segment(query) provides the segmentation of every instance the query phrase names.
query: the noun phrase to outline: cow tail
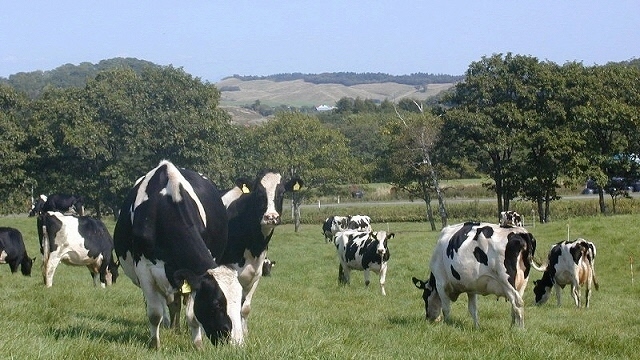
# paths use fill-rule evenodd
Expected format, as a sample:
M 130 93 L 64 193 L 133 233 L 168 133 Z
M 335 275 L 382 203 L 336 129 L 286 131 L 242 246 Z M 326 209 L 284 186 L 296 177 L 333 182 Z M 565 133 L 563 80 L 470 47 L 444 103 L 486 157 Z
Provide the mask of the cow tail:
M 43 279 L 46 285 L 47 271 L 47 265 L 49 260 L 50 252 L 50 247 L 48 234 L 46 225 L 42 224 L 42 240 L 43 260 L 42 267 Z
M 590 259 L 589 264 L 591 268 L 591 271 L 593 279 L 594 286 L 596 290 L 599 290 L 599 284 L 597 280 L 594 266 L 593 261 L 594 260 Z

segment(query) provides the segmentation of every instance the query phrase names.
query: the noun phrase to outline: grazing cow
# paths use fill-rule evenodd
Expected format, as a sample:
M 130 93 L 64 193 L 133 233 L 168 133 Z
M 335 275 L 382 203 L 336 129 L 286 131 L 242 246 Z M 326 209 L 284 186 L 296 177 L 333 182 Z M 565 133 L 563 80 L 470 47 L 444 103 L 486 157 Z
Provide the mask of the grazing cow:
M 504 211 L 500 213 L 500 226 L 505 227 L 510 227 L 515 226 L 522 227 L 523 225 L 523 221 L 522 216 L 518 213 L 514 211 Z
M 191 170 L 179 169 L 169 161 L 163 160 L 158 166 L 139 179 L 129 193 L 121 209 L 114 232 L 115 251 L 125 273 L 133 283 L 141 288 L 146 302 L 146 310 L 151 333 L 150 348 L 160 348 L 159 328 L 164 316 L 164 308 L 173 302 L 175 294 L 182 288 L 187 295 L 186 315 L 194 346 L 202 348 L 202 328 L 213 345 L 229 340 L 238 346 L 243 343 L 240 313 L 242 291 L 235 268 L 220 266 L 218 261 L 227 244 L 227 216 L 217 188 L 210 180 Z
M 39 216 L 37 221 L 40 246 L 40 250 L 43 255 L 43 275 L 45 287 L 51 287 L 55 271 L 60 262 L 75 266 L 86 266 L 89 270 L 94 282 L 94 286 L 100 283 L 102 287 L 110 285 L 116 281 L 118 274 L 118 268 L 112 255 L 113 247 L 113 240 L 102 220 L 84 216 L 65 215 L 59 212 L 45 212 Z
M 272 269 L 276 264 L 276 262 L 271 260 L 267 258 L 265 258 L 262 268 L 262 276 L 270 276 Z
M 23 275 L 27 276 L 31 276 L 32 265 L 35 258 L 29 258 L 24 243 L 22 235 L 18 229 L 7 227 L 0 227 L 0 264 L 9 264 L 12 273 L 17 272 L 19 266 Z
M 372 231 L 371 223 L 371 219 L 369 216 L 363 215 L 355 215 L 350 217 L 348 224 L 348 230 L 365 231 Z
M 346 230 L 348 226 L 350 218 L 349 216 L 329 216 L 324 222 L 322 227 L 322 231 L 325 238 L 325 242 L 328 243 L 332 242 L 335 235 L 339 232 Z
M 519 227 L 506 228 L 487 223 L 466 223 L 448 226 L 442 230 L 430 262 L 430 276 L 425 281 L 412 277 L 413 282 L 416 287 L 423 290 L 423 296 L 427 320 L 435 321 L 443 312 L 445 321 L 449 320 L 451 302 L 456 300 L 461 293 L 468 293 L 468 309 L 473 319 L 475 328 L 479 326 L 476 303 L 478 294 L 483 295 L 494 294 L 499 297 L 505 297 L 511 304 L 512 325 L 524 328 L 524 302 L 522 298 L 527 282 L 536 244 L 535 238 L 523 228 Z
M 370 270 L 379 275 L 379 278 L 382 295 L 386 295 L 384 286 L 386 277 L 387 265 L 390 255 L 388 247 L 388 240 L 394 238 L 394 234 L 383 231 L 374 232 L 347 231 L 336 234 L 335 243 L 340 263 L 339 272 L 339 283 L 350 283 L 350 270 L 360 270 L 364 271 L 365 286 L 368 286 L 370 282 Z
M 584 304 L 588 309 L 590 301 L 592 283 L 597 291 L 599 287 L 595 273 L 594 264 L 596 253 L 596 248 L 593 243 L 581 238 L 579 238 L 571 242 L 563 241 L 555 244 L 549 252 L 547 266 L 538 270 L 544 271 L 542 279 L 534 281 L 534 287 L 535 301 L 536 305 L 542 305 L 547 301 L 551 294 L 552 288 L 555 288 L 557 300 L 557 305 L 561 306 L 561 290 L 567 285 L 571 285 L 571 295 L 577 308 L 581 306 L 581 295 L 580 290 L 581 286 L 585 286 L 585 300 Z
M 222 200 L 227 210 L 229 221 L 229 241 L 226 251 L 218 263 L 232 265 L 238 272 L 239 280 L 243 289 L 242 317 L 243 331 L 247 333 L 247 319 L 251 309 L 251 300 L 262 274 L 262 270 L 268 246 L 276 226 L 280 224 L 284 197 L 286 192 L 298 191 L 303 185 L 302 180 L 295 178 L 285 181 L 280 173 L 272 171 L 262 171 L 252 183 L 240 181 L 236 183 L 236 186 L 223 194 Z
M 29 216 L 36 216 L 48 211 L 67 213 L 75 213 L 81 216 L 84 215 L 84 201 L 81 196 L 58 194 L 53 194 L 49 196 L 41 195 L 32 206 Z

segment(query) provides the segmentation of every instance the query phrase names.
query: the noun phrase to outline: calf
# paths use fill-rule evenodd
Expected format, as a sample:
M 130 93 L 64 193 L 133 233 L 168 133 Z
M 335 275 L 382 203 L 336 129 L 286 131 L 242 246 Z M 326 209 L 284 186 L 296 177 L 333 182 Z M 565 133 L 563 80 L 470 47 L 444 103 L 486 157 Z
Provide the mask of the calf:
M 510 227 L 515 226 L 522 227 L 523 225 L 523 221 L 522 216 L 518 213 L 514 211 L 504 211 L 500 213 L 500 218 L 499 220 L 500 226 L 505 227 Z
M 46 212 L 39 216 L 37 220 L 41 254 L 43 254 L 43 275 L 45 287 L 51 287 L 55 271 L 60 262 L 71 265 L 88 267 L 96 287 L 99 281 L 102 287 L 116 281 L 118 274 L 118 268 L 112 256 L 113 246 L 113 241 L 104 223 L 98 219 L 82 216 L 65 215 L 58 212 Z
M 12 273 L 17 272 L 19 265 L 22 274 L 26 276 L 31 276 L 32 265 L 35 258 L 29 258 L 24 243 L 22 235 L 18 229 L 7 227 L 0 227 L 0 264 L 9 264 Z
M 371 223 L 371 219 L 369 216 L 363 215 L 353 215 L 355 216 L 351 216 L 348 222 L 348 226 L 347 226 L 349 230 L 364 231 L 372 231 Z
M 335 235 L 339 232 L 346 230 L 348 226 L 350 218 L 349 216 L 329 216 L 324 222 L 322 228 L 322 232 L 325 238 L 325 242 L 328 243 L 332 242 Z
M 143 291 L 151 336 L 150 347 L 160 348 L 160 326 L 165 314 L 164 309 L 174 302 L 174 297 L 182 287 L 187 294 L 186 316 L 195 347 L 202 348 L 202 329 L 213 344 L 229 340 L 234 344 L 242 344 L 244 340 L 240 316 L 242 290 L 236 270 L 228 266 L 219 265 L 220 256 L 225 250 L 228 238 L 227 215 L 216 186 L 208 179 L 194 171 L 179 168 L 165 160 L 138 180 L 127 196 L 122 206 L 114 232 L 115 251 L 126 275 Z M 172 313 L 171 320 L 176 321 L 180 318 Z M 168 307 L 175 313 L 178 309 Z
M 383 231 L 374 232 L 370 231 L 365 232 L 355 231 L 345 231 L 337 234 L 335 238 L 335 243 L 340 263 L 339 270 L 339 283 L 350 283 L 350 270 L 360 270 L 364 271 L 365 286 L 368 286 L 370 282 L 370 270 L 379 275 L 379 278 L 382 295 L 386 295 L 384 286 L 386 277 L 387 267 L 388 261 L 390 257 L 390 252 L 388 248 L 388 240 L 394 238 L 394 234 Z
M 581 306 L 581 295 L 580 290 L 583 285 L 585 288 L 585 297 L 584 306 L 588 308 L 590 303 L 591 291 L 592 284 L 595 285 L 595 289 L 598 290 L 599 286 L 596 279 L 594 264 L 596 253 L 596 248 L 593 243 L 581 238 L 579 238 L 571 242 L 565 241 L 555 244 L 549 252 L 547 266 L 539 270 L 544 271 L 542 278 L 534 282 L 535 305 L 542 305 L 547 301 L 551 294 L 552 288 L 555 288 L 557 301 L 557 305 L 561 306 L 561 290 L 567 285 L 571 285 L 571 295 L 577 308 Z
M 445 321 L 449 320 L 451 303 L 456 300 L 461 293 L 468 293 L 468 309 L 473 319 L 475 328 L 479 326 L 477 310 L 477 294 L 486 295 L 493 294 L 499 297 L 505 297 L 511 304 L 511 324 L 520 327 L 524 327 L 524 302 L 522 298 L 527 282 L 536 245 L 535 238 L 522 227 L 505 228 L 495 224 L 483 223 L 465 223 L 448 226 L 442 230 L 430 262 L 430 274 L 427 280 L 412 279 L 415 286 L 423 291 L 423 296 L 427 320 L 435 321 L 443 312 Z

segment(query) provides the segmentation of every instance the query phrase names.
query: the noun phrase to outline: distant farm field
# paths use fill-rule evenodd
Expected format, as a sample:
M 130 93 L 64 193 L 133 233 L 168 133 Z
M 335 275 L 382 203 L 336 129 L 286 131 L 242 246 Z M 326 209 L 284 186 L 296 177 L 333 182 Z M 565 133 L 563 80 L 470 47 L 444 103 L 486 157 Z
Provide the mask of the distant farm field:
M 563 294 L 563 306 L 556 308 L 554 299 L 540 308 L 533 306 L 532 281 L 541 278 L 541 273 L 533 270 L 525 296 L 525 330 L 510 329 L 510 304 L 491 296 L 480 297 L 478 302 L 480 329 L 473 329 L 464 294 L 453 306 L 451 324 L 431 323 L 424 320 L 424 305 L 420 293 L 411 282 L 411 276 L 426 278 L 429 258 L 438 233 L 430 231 L 428 224 L 419 222 L 378 224 L 373 229 L 393 231 L 396 235 L 390 244 L 391 257 L 386 286 L 387 296 L 381 296 L 377 276 L 373 274 L 371 287 L 364 288 L 362 273 L 353 272 L 351 285 L 339 286 L 337 280 L 338 267 L 334 246 L 324 243 L 319 224 L 304 224 L 296 234 L 291 224 L 278 227 L 270 246 L 269 257 L 276 262 L 272 276 L 263 278 L 254 297 L 249 322 L 250 333 L 243 348 L 206 346 L 200 353 L 192 348 L 186 326 L 179 334 L 165 328 L 161 333 L 164 349 L 155 351 L 145 348 L 149 335 L 142 294 L 124 274 L 113 287 L 104 289 L 94 288 L 87 269 L 60 265 L 55 275 L 53 287 L 45 290 L 42 283 L 35 219 L 22 216 L 0 218 L 0 226 L 13 226 L 23 231 L 30 256 L 38 257 L 32 278 L 10 273 L 8 265 L 0 265 L 0 291 L 2 302 L 0 309 L 0 358 L 5 359 L 325 359 L 540 359 L 553 358 L 576 359 L 592 358 L 623 359 L 635 358 L 640 347 L 640 319 L 638 315 L 640 296 L 640 278 L 631 264 L 640 253 L 640 222 L 637 215 L 608 216 L 579 217 L 528 228 L 538 240 L 537 258 L 544 258 L 552 243 L 568 238 L 585 237 L 597 245 L 596 271 L 601 289 L 593 294 L 591 309 L 574 308 L 567 288 Z M 113 229 L 114 221 L 107 221 L 108 229 Z

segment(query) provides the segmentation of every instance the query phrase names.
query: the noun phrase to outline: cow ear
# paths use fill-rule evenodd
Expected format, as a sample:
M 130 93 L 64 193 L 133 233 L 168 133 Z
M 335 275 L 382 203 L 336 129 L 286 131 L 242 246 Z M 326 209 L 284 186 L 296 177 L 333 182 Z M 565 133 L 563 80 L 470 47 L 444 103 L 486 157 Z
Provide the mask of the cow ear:
M 424 281 L 420 280 L 415 277 L 412 277 L 412 280 L 415 286 L 419 289 L 425 289 L 426 283 Z
M 390 233 L 388 234 L 387 235 L 387 240 L 392 239 L 396 236 L 395 235 L 394 233 Z
M 296 178 L 289 180 L 285 185 L 285 190 L 294 192 L 298 191 L 302 188 L 303 184 L 302 180 L 298 178 Z
M 190 270 L 186 269 L 177 270 L 174 274 L 174 281 L 179 285 L 184 288 L 184 283 L 186 282 L 188 288 L 189 286 L 193 292 L 199 290 L 201 281 L 201 277 L 197 275 Z

